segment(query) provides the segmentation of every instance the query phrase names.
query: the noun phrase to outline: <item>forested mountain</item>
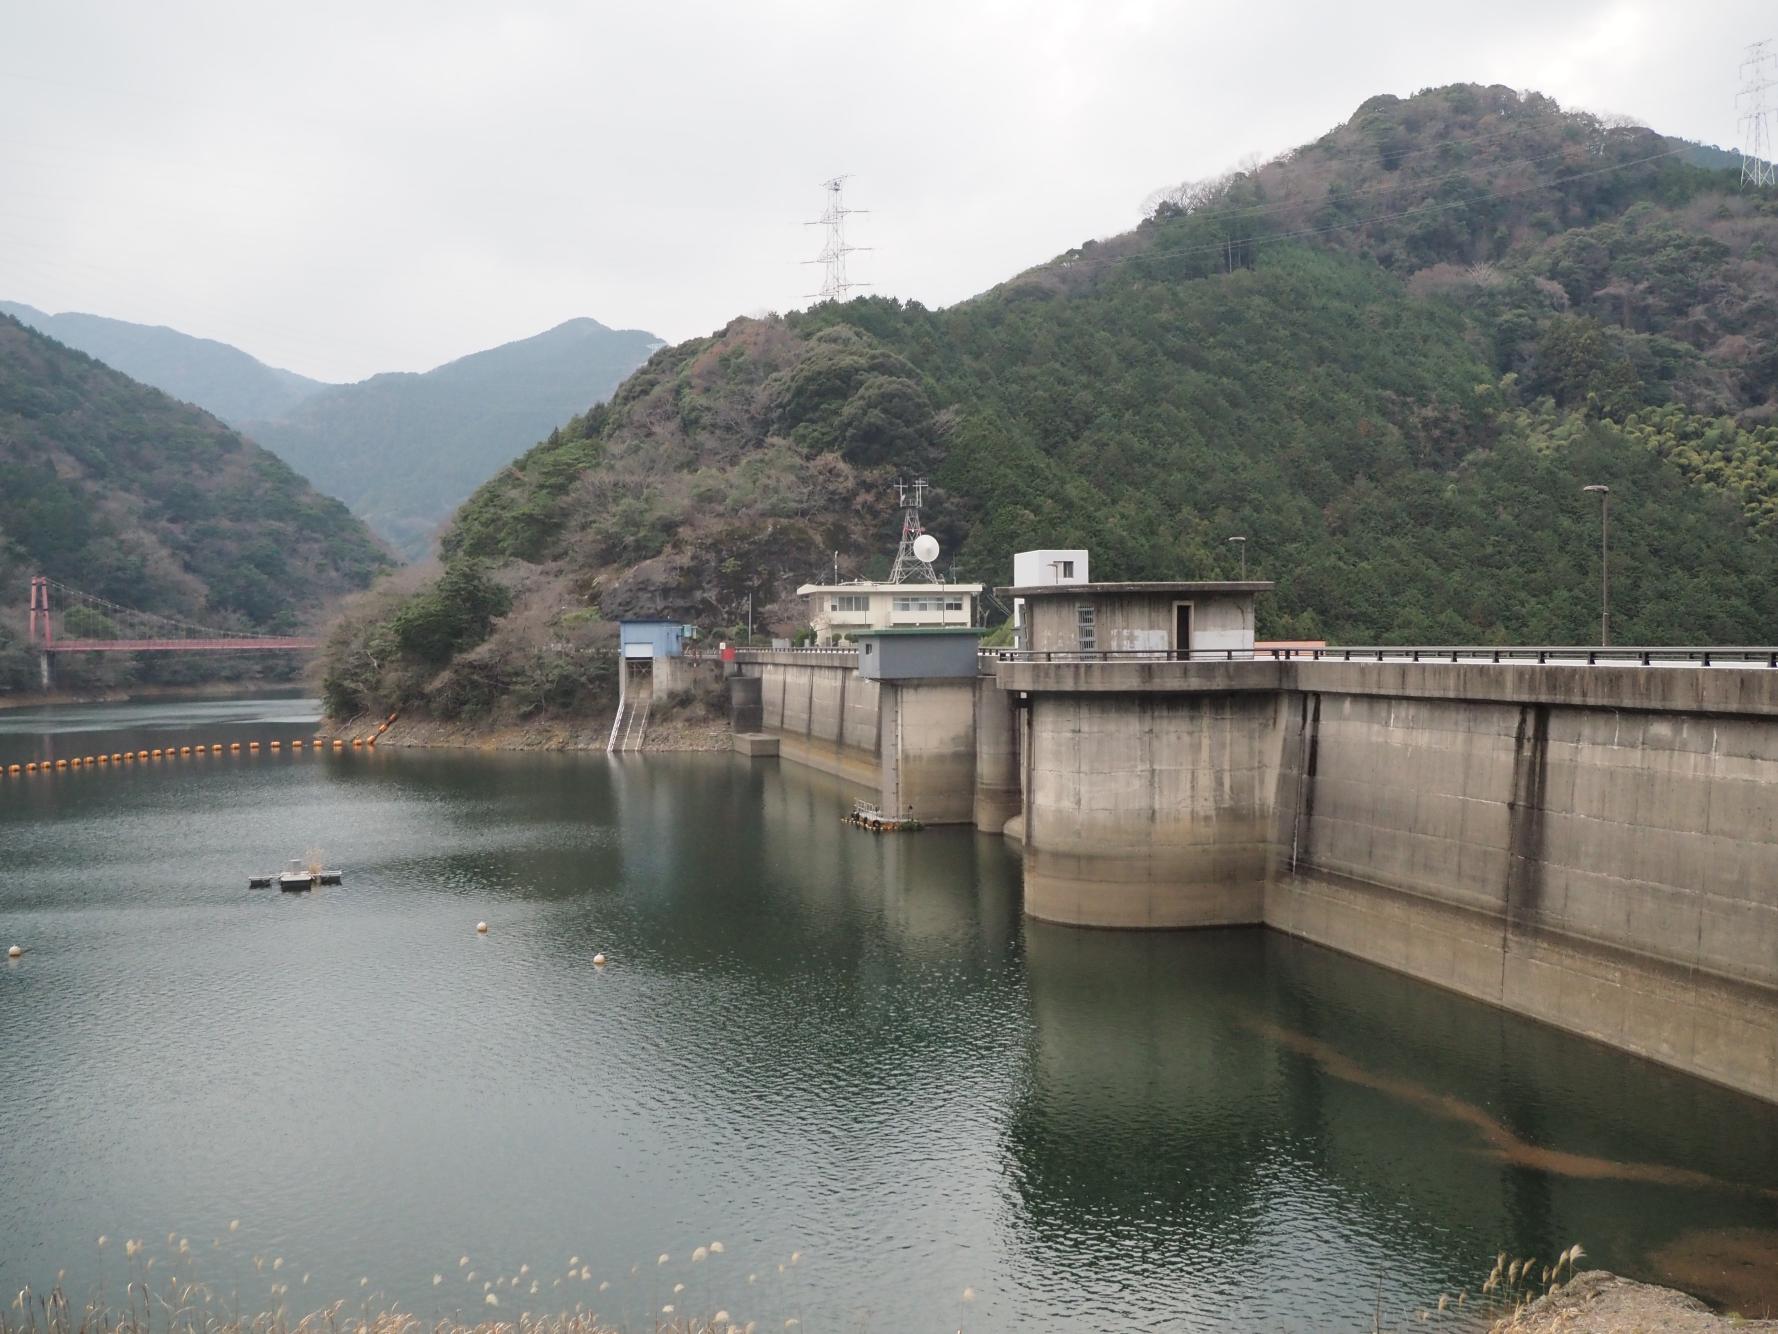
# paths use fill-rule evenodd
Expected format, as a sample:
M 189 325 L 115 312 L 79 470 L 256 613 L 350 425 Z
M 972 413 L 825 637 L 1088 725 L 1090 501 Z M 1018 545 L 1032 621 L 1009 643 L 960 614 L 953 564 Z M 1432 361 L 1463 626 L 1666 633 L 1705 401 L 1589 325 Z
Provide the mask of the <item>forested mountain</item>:
M 846 574 L 884 571 L 894 542 L 893 477 L 922 471 L 937 484 L 930 516 L 959 578 L 1006 581 L 1017 548 L 1087 546 L 1099 579 L 1228 577 L 1236 566 L 1228 536 L 1245 535 L 1251 570 L 1279 585 L 1260 605 L 1261 634 L 1355 642 L 1588 642 L 1597 632 L 1599 505 L 1583 485 L 1612 486 L 1614 625 L 1619 643 L 1778 641 L 1778 201 L 1740 189 L 1737 170 L 1696 166 L 1695 147 L 1499 87 L 1458 86 L 1370 101 L 1322 139 L 1256 168 L 1159 192 L 1134 231 L 1078 247 L 950 310 L 870 298 L 765 320 L 739 319 L 715 335 L 660 351 L 606 405 L 571 420 L 469 499 L 442 541 L 448 570 L 438 586 L 374 593 L 337 627 L 329 659 L 329 704 L 337 713 L 394 703 L 450 714 L 577 707 L 601 690 L 598 619 L 638 613 L 733 627 L 750 596 L 774 631 L 796 630 L 805 614 L 793 586 L 840 560 Z
M 662 343 L 646 331 L 610 329 L 591 319 L 574 319 L 541 334 L 458 359 L 425 373 L 385 373 L 354 384 L 332 385 L 263 364 L 238 348 L 165 328 L 76 313 L 50 315 L 18 303 L 0 302 L 0 312 L 224 420 L 278 455 L 326 494 L 337 496 L 409 559 L 426 555 L 436 530 L 473 489 L 566 418 L 604 399 Z
M 326 387 L 324 383 L 262 363 L 236 347 L 159 326 L 149 326 L 83 313 L 48 314 L 22 304 L 0 301 L 1 312 L 136 379 L 233 423 L 283 415 L 308 395 Z
M 239 420 L 233 423 L 283 458 L 326 493 L 337 496 L 408 557 L 424 556 L 437 529 L 470 492 L 560 422 L 606 397 L 661 344 L 658 338 L 643 331 L 610 329 L 591 319 L 574 319 L 539 335 L 461 358 L 422 374 L 394 373 L 318 391 L 278 419 Z
M 211 417 L 0 314 L 0 661 L 0 691 L 35 683 L 35 668 L 22 646 L 28 577 L 41 573 L 124 606 L 209 626 L 284 632 L 311 627 L 327 603 L 366 584 L 394 562 L 345 506 L 314 491 L 287 465 Z M 142 663 L 70 661 L 65 685 L 114 683 L 131 673 L 213 674 L 218 663 L 195 667 L 186 659 Z M 85 633 L 104 635 L 104 625 L 88 624 Z

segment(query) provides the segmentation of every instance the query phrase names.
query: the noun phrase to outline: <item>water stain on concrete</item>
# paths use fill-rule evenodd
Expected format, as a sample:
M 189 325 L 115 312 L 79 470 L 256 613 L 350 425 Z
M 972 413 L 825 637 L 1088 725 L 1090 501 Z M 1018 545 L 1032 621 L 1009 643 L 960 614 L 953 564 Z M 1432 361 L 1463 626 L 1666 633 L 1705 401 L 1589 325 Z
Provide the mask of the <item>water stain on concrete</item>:
M 1536 923 L 1542 914 L 1544 891 L 1545 826 L 1550 716 L 1549 705 L 1537 704 L 1523 707 L 1515 737 L 1511 798 L 1509 802 L 1508 860 L 1505 905 L 1509 931 L 1517 933 Z

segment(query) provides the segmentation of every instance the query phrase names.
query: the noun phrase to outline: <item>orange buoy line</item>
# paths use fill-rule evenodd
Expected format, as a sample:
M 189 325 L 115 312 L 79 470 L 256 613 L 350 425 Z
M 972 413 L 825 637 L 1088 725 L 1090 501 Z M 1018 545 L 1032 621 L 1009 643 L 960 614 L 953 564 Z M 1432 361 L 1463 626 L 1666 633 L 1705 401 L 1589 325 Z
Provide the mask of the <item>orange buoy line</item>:
M 12 762 L 0 766 L 0 775 L 19 776 L 142 761 L 212 755 L 272 752 L 282 753 L 286 744 L 280 740 L 260 741 L 252 740 L 247 742 L 185 744 L 97 754 L 51 760 Z M 349 739 L 354 749 L 375 748 L 379 739 L 396 718 L 393 713 L 371 733 Z M 326 750 L 329 737 L 315 736 L 306 747 L 303 739 L 292 739 L 288 744 L 289 751 L 319 754 Z M 339 752 L 347 747 L 346 738 L 331 738 L 331 748 Z

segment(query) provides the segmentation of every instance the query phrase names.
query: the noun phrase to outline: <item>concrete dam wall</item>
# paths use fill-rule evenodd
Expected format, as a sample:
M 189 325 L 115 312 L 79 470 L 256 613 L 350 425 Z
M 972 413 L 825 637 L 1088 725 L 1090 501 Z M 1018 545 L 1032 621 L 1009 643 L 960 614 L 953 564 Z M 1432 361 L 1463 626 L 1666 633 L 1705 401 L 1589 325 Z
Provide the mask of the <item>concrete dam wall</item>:
M 1020 701 L 1026 910 L 1036 917 L 1084 926 L 1151 927 L 1262 923 L 1770 1099 L 1778 1100 L 1778 673 L 1771 670 L 1338 663 L 1006 663 L 1000 683 Z
M 781 756 L 865 786 L 877 787 L 881 774 L 880 727 L 881 691 L 878 683 L 858 675 L 856 654 L 839 652 L 818 655 L 794 652 L 752 654 L 743 671 L 760 682 L 761 729 L 779 739 Z
M 758 721 L 749 723 L 778 741 L 779 755 L 868 788 L 881 810 L 932 824 L 976 824 L 997 833 L 1020 807 L 1011 704 L 992 676 L 880 682 L 860 675 L 855 652 L 807 652 L 750 652 L 741 666 L 750 719 L 753 693 L 757 689 Z

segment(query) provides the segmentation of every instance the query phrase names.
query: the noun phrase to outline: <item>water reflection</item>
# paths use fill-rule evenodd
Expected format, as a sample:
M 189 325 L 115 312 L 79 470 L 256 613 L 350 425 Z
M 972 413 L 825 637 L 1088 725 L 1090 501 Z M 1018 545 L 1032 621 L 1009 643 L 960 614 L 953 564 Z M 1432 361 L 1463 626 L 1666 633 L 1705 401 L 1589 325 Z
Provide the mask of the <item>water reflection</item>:
M 1394 1315 L 1480 1277 L 1499 1248 L 1549 1257 L 1577 1238 L 1603 1263 L 1652 1277 L 1735 1266 L 1778 1226 L 1778 1117 L 1772 1109 L 1342 958 L 1257 931 L 1128 936 L 1030 924 L 1020 919 L 1017 859 L 1002 842 L 958 830 L 875 837 L 841 824 L 850 790 L 810 771 L 733 757 L 352 752 L 211 759 L 8 786 L 0 797 L 0 934 L 29 940 L 26 967 L 0 968 L 0 1040 L 15 1059 L 0 1122 L 0 1279 L 17 1287 L 88 1259 L 96 1235 L 211 1235 L 240 1215 L 244 1249 L 292 1255 L 316 1300 L 357 1295 L 360 1275 L 424 1315 L 454 1311 L 492 1275 L 580 1256 L 613 1280 L 721 1235 L 737 1258 L 694 1279 L 727 1305 L 751 1267 L 768 1275 L 748 1315 L 832 1327 L 1239 1325 L 1366 1328 L 1379 1292 Z M 244 876 L 316 844 L 348 872 L 341 888 L 298 897 L 244 889 Z M 180 724 L 268 738 L 292 723 L 282 706 Z M 119 715 L 121 737 L 180 735 L 152 709 Z M 648 1276 L 610 1299 L 638 1322 L 659 1302 Z M 430 1284 L 466 1253 L 481 1280 Z M 0 745 L 42 742 L 7 719 Z

